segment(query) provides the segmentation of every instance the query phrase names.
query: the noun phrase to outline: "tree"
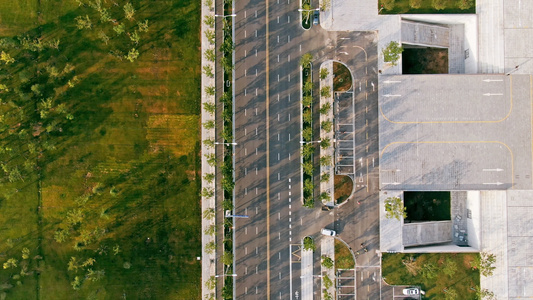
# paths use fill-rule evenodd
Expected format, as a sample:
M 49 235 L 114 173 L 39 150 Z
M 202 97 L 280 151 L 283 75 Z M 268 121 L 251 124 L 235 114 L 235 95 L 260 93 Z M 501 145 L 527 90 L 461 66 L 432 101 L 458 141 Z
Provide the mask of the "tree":
M 204 102 L 203 104 L 204 108 L 207 112 L 211 114 L 215 113 L 216 107 L 216 105 L 214 103 L 210 102 Z
M 310 109 L 305 109 L 307 110 L 304 110 L 302 117 L 302 119 L 304 123 L 308 123 L 310 124 L 312 120 L 312 113 Z
M 206 154 L 205 156 L 207 160 L 207 163 L 211 166 L 213 167 L 216 166 L 217 162 L 217 158 L 216 158 L 215 154 L 211 154 L 213 153 L 209 154 Z
M 16 268 L 18 263 L 18 262 L 19 261 L 14 258 L 9 258 L 3 265 L 3 269 Z
M 325 150 L 331 146 L 331 143 L 329 138 L 324 138 L 321 140 L 320 147 L 324 150 Z
M 321 256 L 322 260 L 321 265 L 326 268 L 329 269 L 333 268 L 334 264 L 334 262 L 329 256 L 323 255 Z
M 310 53 L 307 53 L 303 55 L 300 60 L 300 63 L 302 67 L 307 67 L 311 64 L 313 57 Z
M 322 80 L 326 78 L 329 74 L 329 70 L 326 68 L 321 68 L 320 71 L 320 79 L 322 79 Z
M 138 27 L 140 32 L 148 32 L 148 28 L 149 28 L 148 24 L 148 20 L 146 18 L 144 21 L 140 22 L 137 23 Z
M 123 33 L 124 33 L 125 29 L 125 25 L 122 23 L 120 23 L 118 24 L 114 26 L 113 25 L 113 29 L 117 34 L 118 35 L 119 35 Z
M 314 152 L 315 148 L 309 143 L 305 143 L 302 147 L 302 157 L 305 159 L 310 158 L 311 156 Z
M 306 236 L 303 241 L 303 249 L 305 250 L 309 250 L 314 251 L 316 248 L 314 241 L 311 237 L 307 236 Z
M 6 65 L 9 64 L 13 63 L 15 60 L 7 53 L 3 51 L 1 51 L 0 54 L 0 61 L 3 61 Z
M 135 13 L 135 9 L 133 8 L 132 4 L 128 2 L 128 3 L 125 4 L 123 8 L 125 15 L 126 19 L 131 20 L 133 19 Z
M 214 208 L 208 208 L 204 210 L 203 214 L 203 218 L 209 220 L 210 220 L 214 219 L 215 215 L 215 211 Z
M 446 5 L 447 1 L 445 0 L 432 0 L 432 6 L 437 10 L 442 10 L 446 8 Z
M 203 176 L 204 180 L 209 181 L 207 182 L 211 183 L 213 182 L 215 178 L 215 174 L 213 173 L 208 173 Z
M 204 232 L 206 235 L 210 235 L 214 236 L 216 233 L 216 225 L 212 224 L 208 226 L 204 231 Z
M 324 115 L 328 114 L 331 109 L 331 104 L 328 102 L 324 103 L 320 109 L 320 114 Z
M 434 264 L 430 263 L 425 263 L 421 268 L 421 276 L 431 280 L 432 279 L 436 278 L 438 274 L 438 270 L 436 266 Z
M 325 86 L 321 88 L 320 93 L 322 97 L 327 98 L 327 97 L 331 97 L 331 87 L 329 86 Z
M 207 254 L 211 254 L 215 252 L 216 248 L 216 243 L 213 241 L 210 242 L 205 245 L 205 251 Z
M 210 198 L 214 196 L 214 190 L 211 188 L 207 188 L 205 187 L 202 189 L 201 196 L 206 198 Z
M 409 6 L 414 9 L 418 9 L 420 8 L 422 4 L 422 0 L 409 0 Z
M 209 130 L 214 128 L 215 127 L 215 123 L 214 120 L 210 120 L 205 122 L 204 121 L 203 125 L 205 129 Z
M 22 259 L 28 259 L 30 254 L 30 252 L 28 248 L 24 247 L 22 250 Z
M 314 186 L 313 182 L 311 178 L 306 178 L 308 179 L 305 179 L 303 188 L 304 192 L 305 193 L 310 194 L 308 193 L 313 193 L 314 187 Z
M 394 41 L 391 41 L 387 46 L 387 47 L 382 50 L 382 54 L 384 55 L 384 61 L 386 62 L 390 62 L 393 66 L 397 65 L 397 61 L 399 60 L 400 56 L 404 49 L 400 46 L 398 42 Z
M 307 23 L 309 22 L 309 20 L 312 10 L 311 6 L 309 1 L 304 1 L 304 3 L 302 5 L 302 16 L 303 16 L 305 20 L 304 22 Z
M 103 31 L 100 31 L 98 35 L 99 38 L 107 45 L 110 39 Z
M 303 86 L 303 93 L 309 95 L 312 93 L 313 86 L 313 82 L 312 84 L 311 80 L 309 80 L 305 82 Z
M 80 16 L 76 17 L 75 19 L 77 23 L 76 25 L 78 29 L 89 29 L 92 27 L 92 23 L 88 15 L 84 16 L 86 17 Z
M 225 251 L 223 255 L 222 256 L 222 260 L 223 264 L 229 266 L 233 264 L 233 253 L 229 251 Z
M 211 276 L 208 280 L 206 280 L 205 284 L 207 288 L 211 290 L 215 289 L 217 281 L 215 276 Z
M 215 143 L 213 139 L 207 139 L 203 141 L 203 144 L 208 148 L 214 148 Z
M 313 165 L 311 161 L 307 161 L 302 164 L 302 166 L 304 174 L 311 176 L 312 176 L 314 169 Z
M 302 138 L 306 141 L 311 141 L 312 139 L 312 129 L 309 125 L 309 127 L 304 128 L 302 132 Z
M 216 58 L 216 56 L 214 50 L 215 49 L 206 49 L 204 53 L 205 58 L 209 61 L 214 62 L 215 62 Z
M 302 105 L 305 107 L 310 107 L 312 104 L 312 96 L 308 95 L 304 95 L 302 101 Z
M 214 30 L 205 30 L 204 33 L 210 44 L 215 44 L 215 36 L 216 38 Z
M 206 86 L 205 88 L 205 92 L 206 94 L 211 96 L 215 95 L 216 90 L 214 86 Z
M 485 252 L 481 252 L 479 256 L 476 256 L 472 263 L 472 268 L 477 269 L 479 269 L 480 273 L 485 277 L 492 276 L 496 267 L 494 265 L 496 261 L 496 256 L 493 254 Z
M 137 50 L 134 48 L 132 48 L 125 57 L 128 61 L 132 62 L 138 58 L 139 54 L 138 50 Z
M 385 201 L 386 218 L 396 218 L 397 220 L 401 220 L 401 218 L 407 218 L 406 208 L 405 208 L 402 200 L 398 197 L 388 197 Z
M 330 173 L 325 172 L 323 173 L 322 174 L 320 180 L 320 182 L 328 182 L 330 179 Z
M 390 10 L 394 9 L 395 5 L 395 1 L 397 0 L 382 0 L 382 2 L 381 2 L 383 6 L 386 10 Z
M 320 157 L 320 165 L 324 167 L 329 166 L 331 166 L 332 157 L 330 155 L 327 155 Z
M 455 261 L 449 258 L 446 258 L 445 263 L 445 264 L 442 270 L 444 274 L 449 275 L 447 276 L 452 277 L 454 276 L 456 271 L 457 271 L 457 265 Z
M 330 132 L 332 129 L 333 124 L 329 119 L 321 122 L 321 126 L 322 130 L 327 131 L 325 132 Z
M 139 43 L 140 39 L 140 37 L 137 31 L 138 30 L 134 30 L 134 32 L 129 35 L 131 41 L 135 43 L 137 45 Z
M 331 2 L 331 0 L 322 0 L 320 7 L 321 12 L 322 11 L 326 11 L 330 6 Z
M 326 290 L 330 288 L 332 285 L 333 287 L 333 283 L 332 281 L 327 274 L 323 276 L 322 281 L 323 279 L 324 286 Z
M 204 19 L 204 24 L 210 27 L 211 28 L 213 28 L 215 24 L 215 17 L 212 15 L 206 15 Z
M 79 276 L 75 276 L 74 280 L 71 283 L 72 288 L 75 290 L 79 290 L 81 286 L 82 282 L 82 280 Z

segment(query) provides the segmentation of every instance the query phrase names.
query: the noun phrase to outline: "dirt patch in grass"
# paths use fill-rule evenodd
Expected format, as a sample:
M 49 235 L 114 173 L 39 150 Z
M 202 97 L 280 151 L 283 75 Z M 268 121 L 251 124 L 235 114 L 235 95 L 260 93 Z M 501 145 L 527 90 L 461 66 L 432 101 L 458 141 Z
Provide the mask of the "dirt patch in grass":
M 335 239 L 335 268 L 338 269 L 351 269 L 355 267 L 355 263 L 353 259 L 353 257 L 347 246 L 343 243 Z
M 449 74 L 448 54 L 448 49 L 432 48 L 406 48 L 402 54 L 402 74 Z
M 342 64 L 337 62 L 333 62 L 333 72 L 334 76 L 333 81 L 333 91 L 336 92 L 344 92 L 349 90 L 352 86 L 352 79 L 351 74 L 349 70 L 346 66 Z
M 345 175 L 334 175 L 334 197 L 337 204 L 339 204 L 345 201 L 350 196 L 353 189 L 353 182 L 350 177 L 349 177 Z

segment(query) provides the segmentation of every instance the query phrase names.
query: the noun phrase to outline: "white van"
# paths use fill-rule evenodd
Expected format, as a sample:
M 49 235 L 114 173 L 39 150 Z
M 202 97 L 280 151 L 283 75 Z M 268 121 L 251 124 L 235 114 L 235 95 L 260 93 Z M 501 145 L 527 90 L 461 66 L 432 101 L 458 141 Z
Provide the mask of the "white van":
M 336 234 L 337 233 L 333 230 L 324 228 L 321 230 L 321 234 L 328 236 L 335 236 Z

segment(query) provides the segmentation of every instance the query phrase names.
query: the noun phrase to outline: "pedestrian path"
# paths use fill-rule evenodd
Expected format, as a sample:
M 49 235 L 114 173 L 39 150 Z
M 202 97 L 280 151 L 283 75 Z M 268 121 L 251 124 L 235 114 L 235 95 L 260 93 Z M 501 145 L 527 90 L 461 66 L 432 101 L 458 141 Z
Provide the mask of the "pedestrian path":
M 301 271 L 301 300 L 313 300 L 313 280 L 314 276 L 313 271 L 313 250 L 302 250 Z

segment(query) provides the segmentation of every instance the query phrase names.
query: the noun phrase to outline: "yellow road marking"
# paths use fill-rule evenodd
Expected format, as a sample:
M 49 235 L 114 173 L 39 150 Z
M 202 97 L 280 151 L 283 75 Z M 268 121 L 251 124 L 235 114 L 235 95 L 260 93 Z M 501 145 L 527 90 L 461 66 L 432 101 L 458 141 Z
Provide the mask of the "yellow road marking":
M 267 300 L 271 299 L 270 298 L 270 217 L 270 203 L 269 190 L 270 186 L 269 173 L 269 0 L 266 0 L 266 187 L 267 209 L 266 215 L 267 219 Z
M 510 154 L 511 158 L 511 188 L 514 189 L 514 156 L 512 151 L 509 146 L 502 142 L 498 141 L 427 141 L 411 142 L 407 142 L 401 141 L 399 142 L 393 142 L 386 145 L 383 149 L 380 154 L 380 159 L 381 159 L 385 151 L 389 146 L 397 144 L 457 144 L 478 143 L 482 143 L 482 144 L 486 143 L 488 144 L 493 143 L 502 145 L 506 147 Z
M 512 76 L 509 76 L 510 88 L 510 107 L 508 112 L 506 116 L 500 120 L 486 121 L 488 120 L 470 121 L 415 121 L 393 121 L 387 118 L 382 109 L 380 104 L 379 107 L 380 112 L 384 119 L 391 123 L 396 124 L 446 124 L 450 123 L 454 124 L 469 123 L 498 123 L 503 121 L 507 119 L 510 115 L 512 111 L 513 107 L 513 103 L 512 82 Z

